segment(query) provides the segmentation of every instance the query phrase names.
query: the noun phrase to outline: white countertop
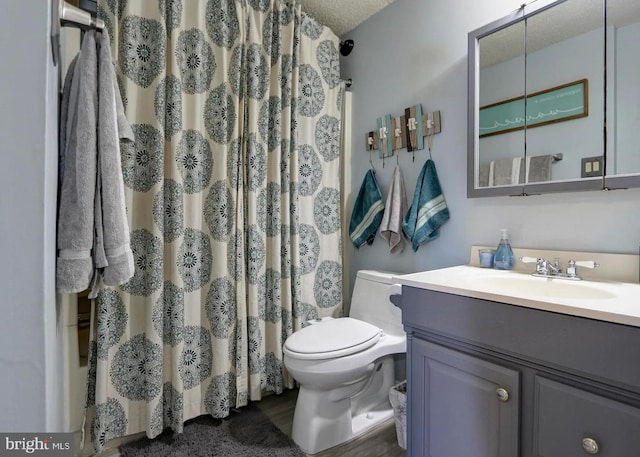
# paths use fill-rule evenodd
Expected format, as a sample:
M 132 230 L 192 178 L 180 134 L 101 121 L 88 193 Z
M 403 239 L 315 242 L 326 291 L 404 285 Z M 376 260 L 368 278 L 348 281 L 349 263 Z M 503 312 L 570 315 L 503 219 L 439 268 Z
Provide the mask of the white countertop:
M 402 275 L 394 276 L 392 281 L 402 285 L 448 293 L 565 314 L 640 327 L 640 284 L 606 281 L 574 281 L 563 279 L 540 278 L 517 272 L 481 268 L 473 266 L 464 265 L 460 266 Z

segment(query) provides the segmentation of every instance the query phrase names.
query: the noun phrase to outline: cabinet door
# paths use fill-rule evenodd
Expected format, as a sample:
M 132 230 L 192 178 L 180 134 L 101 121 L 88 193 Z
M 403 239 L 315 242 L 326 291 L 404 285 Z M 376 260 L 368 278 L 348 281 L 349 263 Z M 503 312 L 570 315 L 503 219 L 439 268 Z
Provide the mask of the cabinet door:
M 590 454 L 605 457 L 628 457 L 640 455 L 640 409 L 576 388 L 541 377 L 536 375 L 535 387 L 534 456 L 539 457 L 582 457 Z
M 519 455 L 519 372 L 434 344 L 417 338 L 412 338 L 409 385 L 409 456 L 446 457 L 515 457 Z

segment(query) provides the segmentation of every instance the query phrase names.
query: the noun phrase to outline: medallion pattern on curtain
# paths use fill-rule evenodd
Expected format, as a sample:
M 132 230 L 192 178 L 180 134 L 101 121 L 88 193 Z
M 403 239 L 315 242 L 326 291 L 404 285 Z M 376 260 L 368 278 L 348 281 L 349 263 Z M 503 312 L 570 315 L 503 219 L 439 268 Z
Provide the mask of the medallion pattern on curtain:
M 180 433 L 186 420 L 204 414 L 225 418 L 231 409 L 261 398 L 263 391 L 281 392 L 294 384 L 281 362 L 283 341 L 309 319 L 341 313 L 341 261 L 339 161 L 341 107 L 338 38 L 292 2 L 280 0 L 98 0 L 98 14 L 109 30 L 122 98 L 136 137 L 134 144 L 121 150 L 132 248 L 136 266 L 135 276 L 120 288 L 103 288 L 96 302 L 91 342 L 88 404 L 96 406 L 90 432 L 97 452 L 111 439 L 144 431 L 153 438 L 169 426 Z

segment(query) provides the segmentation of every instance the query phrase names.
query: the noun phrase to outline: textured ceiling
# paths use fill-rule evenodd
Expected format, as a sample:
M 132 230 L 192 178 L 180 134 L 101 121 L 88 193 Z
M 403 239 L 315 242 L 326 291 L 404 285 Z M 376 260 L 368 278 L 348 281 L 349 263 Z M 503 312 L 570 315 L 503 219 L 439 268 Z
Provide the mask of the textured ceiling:
M 602 0 L 572 0 L 560 4 L 550 9 L 530 17 L 527 23 L 526 38 L 527 53 L 531 53 L 567 39 L 592 30 L 603 28 L 603 17 Z M 524 54 L 525 36 L 525 29 L 524 22 L 520 22 L 490 35 L 480 40 L 481 67 L 490 66 Z M 640 21 L 640 7 L 637 0 L 607 0 L 607 25 L 621 27 Z
M 299 0 L 298 3 L 302 5 L 303 10 L 331 29 L 334 33 L 340 37 L 349 32 L 368 18 L 382 9 L 386 6 L 394 2 L 396 0 Z

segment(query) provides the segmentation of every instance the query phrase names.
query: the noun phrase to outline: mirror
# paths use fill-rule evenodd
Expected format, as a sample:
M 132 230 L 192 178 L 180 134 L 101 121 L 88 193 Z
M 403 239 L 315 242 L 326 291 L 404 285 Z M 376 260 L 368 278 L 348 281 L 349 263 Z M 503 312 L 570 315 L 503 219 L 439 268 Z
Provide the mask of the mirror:
M 602 0 L 569 0 L 526 18 L 527 66 L 526 83 L 529 102 L 527 108 L 530 122 L 537 122 L 527 129 L 527 156 L 541 157 L 547 154 L 562 154 L 562 160 L 550 161 L 535 160 L 544 170 L 534 170 L 533 177 L 543 182 L 568 182 L 583 179 L 597 179 L 596 189 L 601 185 L 603 171 L 604 138 L 603 134 L 604 116 L 604 24 Z M 583 173 L 582 161 L 586 158 L 593 158 L 592 173 Z
M 540 0 L 469 34 L 468 196 L 524 195 L 536 193 L 640 186 L 640 129 L 631 126 L 640 125 L 640 68 L 632 48 L 640 39 L 640 25 L 637 19 L 640 9 L 635 0 L 606 0 L 607 15 L 605 36 L 605 2 L 601 0 Z
M 520 165 L 525 158 L 525 131 L 520 124 L 525 118 L 525 107 L 522 95 L 526 92 L 525 80 L 525 22 L 518 22 L 480 39 L 479 103 L 481 115 L 478 122 L 478 187 L 489 187 L 509 186 L 514 182 L 519 183 Z M 514 170 L 518 175 L 517 179 L 513 176 Z
M 632 185 L 636 182 L 633 175 L 638 175 L 640 171 L 640 65 L 638 58 L 637 46 L 640 41 L 640 3 L 636 0 L 607 0 L 607 85 L 608 89 L 607 100 L 607 139 L 607 153 L 606 172 L 607 176 L 619 176 L 623 187 Z

